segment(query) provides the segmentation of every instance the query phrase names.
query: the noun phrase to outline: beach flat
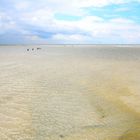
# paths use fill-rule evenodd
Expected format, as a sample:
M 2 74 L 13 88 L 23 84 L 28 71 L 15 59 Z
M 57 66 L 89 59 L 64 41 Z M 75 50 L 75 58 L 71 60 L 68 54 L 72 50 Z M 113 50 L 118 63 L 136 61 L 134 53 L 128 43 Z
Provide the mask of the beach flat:
M 45 45 L 39 46 L 0 46 L 0 139 L 3 140 L 81 140 L 140 140 L 140 134 L 140 77 L 139 73 L 140 67 L 140 49 L 136 46 L 126 46 L 121 47 L 92 45 L 83 46 L 77 45 Z M 27 51 L 27 49 L 32 50 L 33 47 L 34 51 Z M 38 50 L 35 48 L 42 48 Z

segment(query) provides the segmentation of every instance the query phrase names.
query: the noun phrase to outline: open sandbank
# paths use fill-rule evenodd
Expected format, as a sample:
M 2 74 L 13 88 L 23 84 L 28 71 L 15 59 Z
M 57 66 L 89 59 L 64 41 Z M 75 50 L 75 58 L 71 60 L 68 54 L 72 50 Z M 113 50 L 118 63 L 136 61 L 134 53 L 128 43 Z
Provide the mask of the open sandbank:
M 140 49 L 138 45 L 136 46 L 131 45 L 129 46 L 94 46 L 62 45 L 54 45 L 30 46 L 0 46 L 0 140 L 80 140 L 140 140 Z M 41 48 L 41 50 L 36 50 L 37 46 Z M 30 51 L 26 51 L 29 47 Z M 33 51 L 30 49 L 35 48 Z

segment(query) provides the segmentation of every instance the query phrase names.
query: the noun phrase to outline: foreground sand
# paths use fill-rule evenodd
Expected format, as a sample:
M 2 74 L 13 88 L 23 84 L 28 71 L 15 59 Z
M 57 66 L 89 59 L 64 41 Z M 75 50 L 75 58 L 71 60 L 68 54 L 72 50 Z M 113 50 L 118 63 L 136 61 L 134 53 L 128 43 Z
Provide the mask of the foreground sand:
M 27 52 L 26 49 L 32 47 L 36 48 L 38 46 L 1 46 L 0 55 L 0 140 L 62 140 L 60 139 L 69 140 L 140 140 L 140 76 L 139 72 L 140 68 L 140 49 L 136 48 L 122 48 L 102 47 L 98 48 L 70 46 L 61 47 L 53 46 L 46 47 L 41 45 L 42 49 L 37 51 L 36 50 Z

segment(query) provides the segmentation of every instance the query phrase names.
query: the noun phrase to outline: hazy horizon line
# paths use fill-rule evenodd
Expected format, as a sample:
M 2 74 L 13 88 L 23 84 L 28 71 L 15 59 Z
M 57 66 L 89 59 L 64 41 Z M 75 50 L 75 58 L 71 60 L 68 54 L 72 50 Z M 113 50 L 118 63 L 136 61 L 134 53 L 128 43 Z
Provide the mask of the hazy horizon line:
M 10 46 L 19 45 L 140 45 L 140 44 L 76 44 L 78 43 L 74 44 L 56 44 L 58 43 L 51 44 L 53 43 L 47 44 L 29 44 L 31 43 L 25 44 L 14 44 L 10 43 L 12 44 L 0 44 L 0 46 L 5 46 L 12 45 Z

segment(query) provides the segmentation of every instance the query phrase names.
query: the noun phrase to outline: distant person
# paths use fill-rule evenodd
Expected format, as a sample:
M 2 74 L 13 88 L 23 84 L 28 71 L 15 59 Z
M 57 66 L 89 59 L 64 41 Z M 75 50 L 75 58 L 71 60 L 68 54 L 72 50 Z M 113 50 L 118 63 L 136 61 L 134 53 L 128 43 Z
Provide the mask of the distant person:
M 29 51 L 29 49 L 26 50 Z
M 40 50 L 42 48 L 37 48 L 37 50 Z

